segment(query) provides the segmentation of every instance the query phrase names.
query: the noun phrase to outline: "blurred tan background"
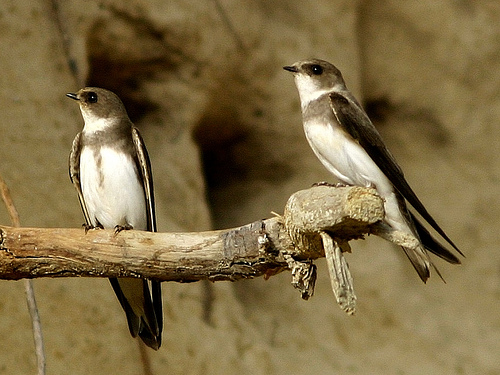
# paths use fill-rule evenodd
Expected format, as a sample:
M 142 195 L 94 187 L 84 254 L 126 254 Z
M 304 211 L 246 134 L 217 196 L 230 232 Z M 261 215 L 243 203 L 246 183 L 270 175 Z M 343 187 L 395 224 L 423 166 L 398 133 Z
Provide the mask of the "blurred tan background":
M 0 5 L 0 173 L 8 183 L 24 226 L 79 227 L 83 222 L 77 197 L 68 177 L 67 160 L 72 140 L 83 124 L 77 105 L 64 95 L 90 84 L 114 90 L 122 99 L 146 141 L 153 165 L 159 228 L 163 231 L 196 231 L 242 225 L 281 212 L 289 194 L 322 180 L 335 181 L 315 158 L 303 135 L 298 97 L 292 77 L 280 67 L 311 56 L 329 60 L 341 69 L 349 87 L 362 101 L 423 202 L 467 256 L 460 267 L 436 261 L 448 284 L 442 283 L 436 275 L 424 286 L 400 250 L 374 236 L 352 243 L 353 253 L 347 256 L 359 301 L 357 315 L 349 318 L 335 304 L 323 260 L 318 262 L 319 274 L 315 297 L 304 302 L 290 284 L 290 274 L 235 283 L 164 284 L 165 312 L 164 344 L 159 352 L 149 352 L 154 374 L 500 374 L 500 191 L 500 3 L 489 1 L 353 1 L 179 0 L 87 1 L 2 1 Z M 136 340 L 130 337 L 124 315 L 106 279 L 36 279 L 35 284 L 45 339 L 48 374 L 143 374 Z M 0 283 L 0 374 L 34 374 L 36 370 L 30 322 L 21 281 Z M 10 224 L 6 211 L 0 207 L 0 224 Z

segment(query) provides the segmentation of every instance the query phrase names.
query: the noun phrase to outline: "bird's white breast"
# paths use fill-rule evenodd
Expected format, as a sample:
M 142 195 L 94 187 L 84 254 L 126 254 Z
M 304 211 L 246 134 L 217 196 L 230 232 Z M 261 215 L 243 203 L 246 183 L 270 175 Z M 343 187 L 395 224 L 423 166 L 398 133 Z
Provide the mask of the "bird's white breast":
M 368 154 L 358 143 L 337 124 L 328 124 L 316 119 L 305 122 L 304 127 L 306 135 L 312 149 L 324 166 L 342 182 L 349 185 L 372 187 L 376 188 L 378 193 L 385 200 L 386 219 L 388 223 L 396 229 L 409 231 L 406 221 L 401 215 L 397 198 L 395 194 L 393 185 Z
M 112 228 L 117 225 L 131 225 L 136 229 L 147 229 L 146 206 L 145 197 L 142 183 L 138 178 L 134 162 L 130 156 L 109 147 L 94 148 L 84 147 L 80 157 L 80 179 L 83 196 L 93 225 L 96 225 L 95 219 L 106 228 Z
M 337 124 L 329 124 L 319 120 L 313 119 L 305 123 L 305 130 L 306 136 L 313 150 L 324 166 L 340 180 L 345 183 L 350 185 L 367 186 L 376 186 L 381 188 L 383 194 L 385 185 L 392 191 L 392 185 L 376 164 L 363 148 L 348 134 Z

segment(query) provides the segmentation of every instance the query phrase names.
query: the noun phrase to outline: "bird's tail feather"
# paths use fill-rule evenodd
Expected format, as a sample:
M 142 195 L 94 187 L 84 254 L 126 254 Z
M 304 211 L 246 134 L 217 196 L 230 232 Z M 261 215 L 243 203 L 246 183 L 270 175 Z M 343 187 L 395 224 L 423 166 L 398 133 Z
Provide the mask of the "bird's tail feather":
M 415 216 L 414 214 L 410 213 L 413 222 L 416 230 L 421 242 L 425 248 L 425 249 L 429 251 L 452 264 L 461 264 L 460 260 L 450 251 L 438 242 Z
M 126 315 L 130 333 L 134 337 L 139 336 L 146 345 L 156 350 L 161 346 L 161 336 L 163 321 L 162 323 L 161 290 L 158 284 L 153 286 L 153 297 L 157 302 L 154 306 L 150 293 L 147 280 L 137 280 L 142 282 L 142 292 L 144 297 L 143 306 L 144 313 L 140 315 L 136 314 L 130 303 L 125 296 L 117 278 L 110 278 L 111 284 Z
M 430 267 L 433 265 L 424 249 L 420 248 L 415 249 L 415 248 L 402 247 L 406 255 L 415 269 L 422 281 L 425 283 L 430 276 Z

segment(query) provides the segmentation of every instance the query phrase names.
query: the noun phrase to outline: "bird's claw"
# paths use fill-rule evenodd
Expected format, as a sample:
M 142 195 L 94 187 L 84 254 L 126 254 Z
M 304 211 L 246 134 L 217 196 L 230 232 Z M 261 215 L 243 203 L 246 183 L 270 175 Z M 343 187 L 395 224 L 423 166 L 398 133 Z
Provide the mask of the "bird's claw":
M 83 229 L 84 227 L 85 233 L 86 235 L 89 230 L 104 229 L 102 225 L 100 224 L 99 224 L 95 226 L 90 225 L 86 223 L 82 224 Z
M 125 230 L 129 230 L 133 229 L 133 226 L 129 224 L 127 224 L 123 226 L 121 225 L 116 225 L 114 228 L 114 234 L 116 235 L 122 231 Z
M 316 183 L 315 182 L 312 186 L 314 187 L 319 186 L 338 187 L 343 187 L 347 186 L 346 184 L 342 183 L 337 183 L 333 184 L 325 181 L 321 181 Z

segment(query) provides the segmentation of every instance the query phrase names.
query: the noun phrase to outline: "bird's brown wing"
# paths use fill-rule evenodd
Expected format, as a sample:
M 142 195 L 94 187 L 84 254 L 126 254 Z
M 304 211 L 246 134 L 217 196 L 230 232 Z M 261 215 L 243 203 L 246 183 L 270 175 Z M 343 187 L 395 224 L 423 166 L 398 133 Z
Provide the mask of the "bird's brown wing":
M 148 231 L 157 232 L 153 182 L 150 159 L 143 140 L 138 130 L 134 126 L 132 129 L 132 135 L 134 146 L 135 146 L 139 170 L 142 175 L 142 179 L 144 186 L 144 190 L 146 199 L 148 226 Z M 156 338 L 156 341 L 161 342 L 161 334 L 163 326 L 162 298 L 161 291 L 161 282 L 153 280 L 151 282 L 151 288 L 152 302 L 159 333 Z M 146 338 L 141 336 L 144 340 Z
M 425 220 L 429 223 L 431 227 L 445 239 L 459 254 L 464 255 L 441 228 L 423 205 L 406 180 L 402 171 L 392 155 L 386 147 L 380 135 L 366 114 L 355 100 L 350 98 L 346 95 L 334 92 L 329 94 L 331 107 L 339 123 L 363 148 L 392 183 L 395 188 Z M 432 252 L 446 260 L 452 263 L 460 263 L 459 259 L 447 249 L 436 241 L 419 221 L 412 215 L 418 233 L 425 247 Z
M 72 182 L 74 186 L 77 191 L 78 197 L 84 216 L 87 227 L 91 227 L 92 223 L 90 217 L 87 207 L 85 203 L 81 187 L 80 178 L 80 165 L 81 143 L 82 134 L 80 131 L 76 136 L 73 142 L 72 147 L 69 158 L 69 175 Z

